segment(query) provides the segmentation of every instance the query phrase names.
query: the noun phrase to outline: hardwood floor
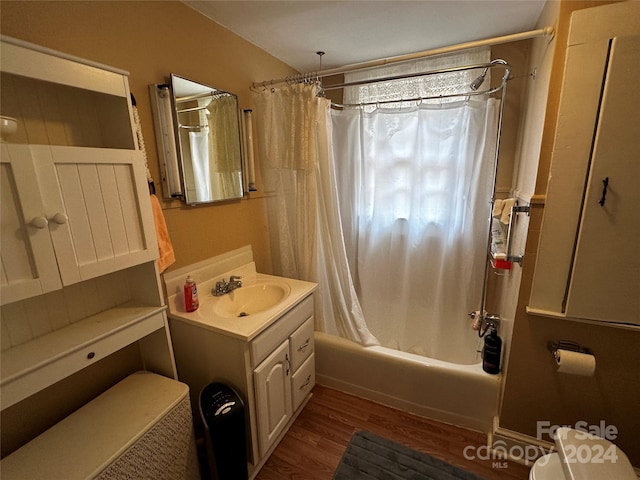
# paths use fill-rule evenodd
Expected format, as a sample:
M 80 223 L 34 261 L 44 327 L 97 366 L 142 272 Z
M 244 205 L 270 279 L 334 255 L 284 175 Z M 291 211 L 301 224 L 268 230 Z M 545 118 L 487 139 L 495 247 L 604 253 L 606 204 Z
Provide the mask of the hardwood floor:
M 313 396 L 257 476 L 255 480 L 330 480 L 353 433 L 360 429 L 369 431 L 446 461 L 479 475 L 488 480 L 501 479 L 527 480 L 529 468 L 516 463 L 494 460 L 467 460 L 464 455 L 465 447 L 469 446 L 467 453 L 478 453 L 477 447 L 485 446 L 486 438 L 483 434 L 427 419 L 394 409 L 335 390 L 316 384 Z

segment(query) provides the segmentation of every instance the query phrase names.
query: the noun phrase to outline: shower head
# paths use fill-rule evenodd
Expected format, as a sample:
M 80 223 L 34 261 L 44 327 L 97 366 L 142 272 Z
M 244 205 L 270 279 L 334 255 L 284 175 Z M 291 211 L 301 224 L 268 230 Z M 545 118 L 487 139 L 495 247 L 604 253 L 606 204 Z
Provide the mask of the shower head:
M 488 68 L 484 68 L 484 69 L 480 76 L 479 76 L 474 80 L 471 82 L 470 86 L 471 90 L 475 91 L 479 89 L 480 87 L 484 82 L 488 71 Z

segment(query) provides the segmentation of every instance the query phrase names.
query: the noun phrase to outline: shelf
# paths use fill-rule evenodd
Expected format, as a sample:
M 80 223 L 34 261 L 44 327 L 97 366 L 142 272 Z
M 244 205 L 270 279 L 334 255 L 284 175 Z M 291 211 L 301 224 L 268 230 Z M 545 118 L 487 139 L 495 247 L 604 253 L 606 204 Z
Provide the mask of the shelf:
M 69 86 L 80 89 L 94 91 L 126 98 L 129 94 L 127 80 L 128 72 L 68 55 L 2 35 L 2 70 L 23 77 L 37 79 Z
M 130 301 L 77 322 L 58 330 L 2 352 L 1 363 L 2 410 L 76 372 L 159 329 L 164 328 L 165 322 L 163 313 L 166 307 L 162 306 L 146 306 Z

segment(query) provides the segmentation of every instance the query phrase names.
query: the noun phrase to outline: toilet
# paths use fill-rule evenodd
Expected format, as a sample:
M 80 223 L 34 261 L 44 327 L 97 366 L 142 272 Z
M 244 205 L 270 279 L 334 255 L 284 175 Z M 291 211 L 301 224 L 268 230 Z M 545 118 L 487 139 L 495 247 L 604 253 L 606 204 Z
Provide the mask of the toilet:
M 626 454 L 609 441 L 588 433 L 565 427 L 557 429 L 555 442 L 558 452 L 545 455 L 537 460 L 530 471 L 529 480 L 638 480 L 631 464 Z

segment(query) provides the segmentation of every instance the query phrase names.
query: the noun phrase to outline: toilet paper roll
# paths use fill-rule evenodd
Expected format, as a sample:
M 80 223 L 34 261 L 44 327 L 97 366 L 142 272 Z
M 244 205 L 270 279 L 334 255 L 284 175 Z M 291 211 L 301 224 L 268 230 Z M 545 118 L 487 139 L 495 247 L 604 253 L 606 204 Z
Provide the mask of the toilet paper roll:
M 567 350 L 559 349 L 556 352 L 557 371 L 563 373 L 585 376 L 593 376 L 596 366 L 595 356 L 589 354 L 571 351 Z

